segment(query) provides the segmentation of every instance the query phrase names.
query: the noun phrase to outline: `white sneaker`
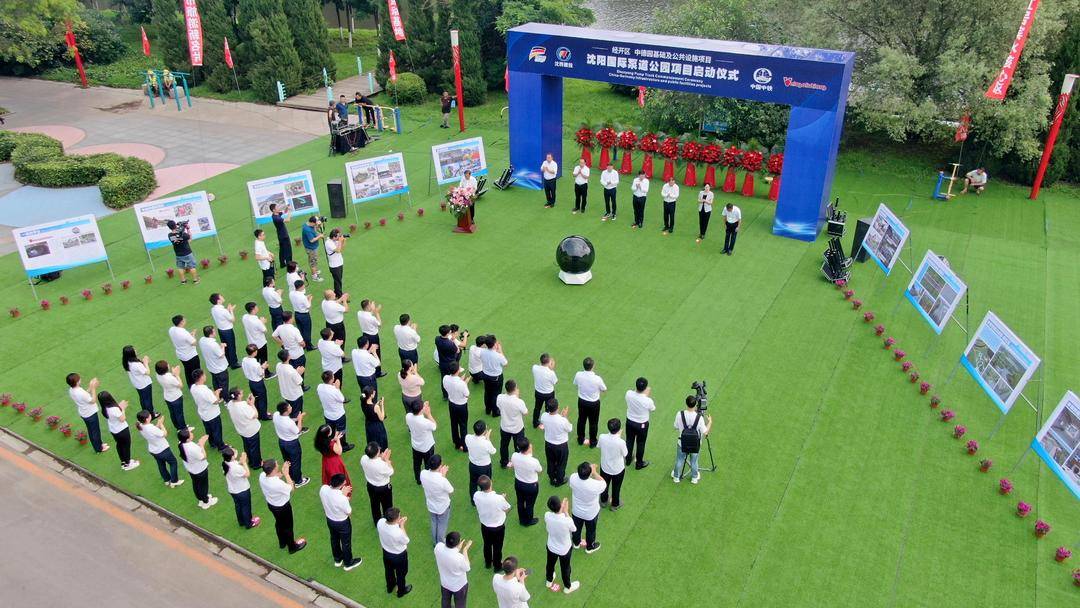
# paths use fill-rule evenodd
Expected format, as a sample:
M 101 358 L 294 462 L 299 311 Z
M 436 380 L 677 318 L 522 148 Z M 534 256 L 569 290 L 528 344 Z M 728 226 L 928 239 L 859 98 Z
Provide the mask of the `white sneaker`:
M 198 507 L 204 510 L 210 509 L 211 505 L 209 502 L 204 502 L 200 501 L 198 503 Z
M 674 483 L 680 483 L 681 481 L 680 477 L 676 476 L 674 472 L 671 472 L 671 477 Z
M 569 586 L 564 588 L 563 591 L 566 594 L 570 594 L 580 588 L 580 581 L 573 581 Z
M 178 479 L 178 481 L 174 483 L 173 483 L 171 487 L 175 488 L 185 483 L 185 479 Z
M 700 472 L 699 474 L 691 479 L 691 483 L 694 484 L 698 484 L 698 483 L 700 480 Z
M 343 562 L 341 561 L 335 561 L 334 563 L 334 567 L 341 567 L 343 564 Z
M 124 471 L 129 471 L 137 468 L 141 463 L 137 460 L 132 459 L 126 464 L 121 466 Z

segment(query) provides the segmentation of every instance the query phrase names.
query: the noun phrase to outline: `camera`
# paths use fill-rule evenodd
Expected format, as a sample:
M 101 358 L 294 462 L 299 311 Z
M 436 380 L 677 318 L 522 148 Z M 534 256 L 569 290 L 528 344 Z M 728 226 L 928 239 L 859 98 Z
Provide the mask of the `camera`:
M 321 223 L 325 223 L 328 222 L 328 218 L 325 216 L 315 216 L 316 221 Z
M 707 393 L 706 380 L 692 382 L 691 387 L 696 392 L 695 397 L 697 401 L 699 411 L 705 412 L 708 408 L 708 395 Z
M 177 228 L 182 231 L 187 230 L 189 226 L 189 220 L 184 220 L 180 221 L 177 221 L 176 224 Z
M 347 239 L 352 237 L 352 235 L 347 233 L 342 233 L 339 235 L 343 238 Z

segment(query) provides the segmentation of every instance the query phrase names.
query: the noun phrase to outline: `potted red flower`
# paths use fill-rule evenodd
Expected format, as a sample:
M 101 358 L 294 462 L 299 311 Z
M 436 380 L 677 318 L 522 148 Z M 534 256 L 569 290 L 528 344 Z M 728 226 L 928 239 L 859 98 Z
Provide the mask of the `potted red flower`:
M 873 322 L 875 318 L 875 316 L 873 312 L 864 312 L 863 314 L 864 322 L 869 323 Z
M 605 126 L 596 132 L 596 139 L 601 148 L 600 167 L 606 168 L 610 161 L 610 148 L 616 144 L 617 140 L 617 133 L 611 126 Z
M 913 384 L 919 381 L 920 375 L 918 371 L 911 371 L 909 374 L 909 382 Z
M 67 305 L 70 301 L 68 297 L 66 296 L 60 296 L 59 299 L 61 305 Z
M 727 170 L 722 188 L 723 192 L 730 193 L 736 191 L 736 168 L 741 166 L 741 159 L 744 151 L 733 145 L 723 151 L 721 159 L 721 164 L 727 168 Z
M 778 200 L 783 162 L 784 154 L 782 153 L 775 153 L 770 155 L 766 163 L 766 170 L 772 177 L 768 196 L 769 200 L 774 201 Z
M 1047 535 L 1051 531 L 1051 527 L 1048 523 L 1040 519 L 1036 521 L 1034 526 L 1034 530 L 1036 537 L 1041 538 Z
M 1060 563 L 1065 561 L 1070 558 L 1072 554 L 1070 550 L 1063 546 L 1061 546 L 1056 549 L 1055 556 L 1056 561 Z
M 402 221 L 405 219 L 405 215 L 403 212 L 399 212 L 397 215 L 397 217 L 398 221 Z
M 698 142 L 691 140 L 685 142 L 682 147 L 681 157 L 686 161 L 686 166 L 683 184 L 692 187 L 697 185 L 696 166 L 695 164 L 700 158 L 702 147 Z
M 642 163 L 641 170 L 650 180 L 653 176 L 653 155 L 659 151 L 660 143 L 656 134 L 650 132 L 641 137 L 639 141 L 639 147 L 644 153 L 644 158 Z
M 379 226 L 386 226 L 387 221 L 386 218 L 380 218 L 378 222 L 379 224 Z
M 73 434 L 73 429 L 70 423 L 66 423 L 59 426 L 58 429 L 61 435 L 65 437 L 69 437 Z
M 13 318 L 17 318 L 21 316 L 21 312 L 19 308 L 15 307 L 13 307 L 9 309 L 9 315 Z
M 55 415 L 51 415 L 46 418 L 46 425 L 49 430 L 55 430 L 59 425 L 61 421 L 60 417 Z
M 32 421 L 35 422 L 39 421 L 43 415 L 43 408 L 39 406 L 31 409 L 25 413 L 26 415 L 31 418 Z
M 13 411 L 17 414 L 22 414 L 26 411 L 27 407 L 25 402 L 16 402 L 11 405 Z
M 897 349 L 893 352 L 895 361 L 902 361 L 906 356 L 906 351 L 901 349 Z
M 371 222 L 369 221 L 365 221 L 364 224 L 364 229 L 367 230 L 371 228 L 372 226 Z M 445 204 L 443 204 L 443 207 L 445 207 Z
M 913 367 L 913 363 L 909 361 L 904 361 L 901 365 L 901 368 L 904 373 L 911 371 Z
M 594 135 L 592 130 L 587 126 L 583 125 L 575 134 L 575 143 L 582 147 L 581 158 L 585 159 L 587 166 L 592 167 L 591 149 L 594 144 Z
M 210 260 L 206 258 L 204 258 L 200 260 L 200 265 L 204 270 L 209 268 L 210 264 L 211 264 Z
M 84 446 L 88 443 L 89 439 L 86 431 L 81 430 L 75 433 L 74 437 L 78 444 Z
M 843 296 L 845 300 L 850 300 L 855 294 L 854 290 L 849 289 L 847 289 L 843 291 Z
M 880 324 L 876 326 L 875 327 L 875 335 L 879 336 L 883 335 L 886 330 L 885 326 L 884 326 Z
M 716 186 L 716 180 L 715 176 L 716 164 L 720 161 L 723 151 L 721 147 L 714 143 L 708 143 L 702 147 L 699 157 L 701 162 L 707 164 L 707 169 L 703 183 L 708 185 L 714 189 Z
M 966 444 L 966 450 L 969 455 L 974 455 L 978 452 L 979 446 L 978 442 L 975 440 L 969 440 Z
M 932 386 L 929 382 L 920 382 L 920 394 L 925 395 L 931 390 Z
M 984 473 L 988 472 L 993 466 L 993 461 L 990 459 L 984 459 L 980 461 L 980 471 Z
M 852 307 L 854 310 L 858 310 L 862 307 L 863 303 L 860 299 L 856 299 L 852 300 Z
M 152 275 L 146 275 L 144 278 L 144 283 L 147 284 L 151 284 L 153 280 L 153 279 Z
M 955 417 L 955 412 L 951 410 L 947 409 L 942 411 L 940 417 L 942 422 L 947 422 L 951 420 Z
M 620 174 L 628 175 L 633 172 L 632 159 L 632 151 L 637 146 L 638 140 L 638 136 L 631 130 L 627 129 L 619 133 L 617 137 L 617 144 L 624 152 L 622 162 L 619 171 Z M 606 164 L 602 169 L 606 169 Z
M 959 439 L 963 437 L 966 433 L 967 428 L 963 425 L 955 425 L 953 431 L 953 438 Z
M 933 395 L 930 399 L 930 404 L 931 408 L 936 408 L 940 406 L 941 402 L 941 398 L 937 395 Z
M 1021 501 L 1017 504 L 1016 512 L 1018 517 L 1023 518 L 1027 516 L 1031 512 L 1031 507 L 1028 503 Z
M 0 394 L 0 407 L 6 407 L 10 406 L 13 402 L 13 396 L 9 393 Z
M 1075 586 L 1080 587 L 1080 568 L 1073 570 L 1072 575 Z
M 891 337 L 886 337 L 883 341 L 884 348 L 889 351 L 896 342 L 896 340 L 890 336 Z
M 106 295 L 110 295 L 113 291 L 113 287 L 111 283 L 104 283 L 101 287 L 104 294 Z
M 747 150 L 742 156 L 741 160 L 743 168 L 746 172 L 741 190 L 741 194 L 746 197 L 750 197 L 754 196 L 754 174 L 762 169 L 763 161 L 763 155 L 759 152 L 755 150 Z
M 228 256 L 223 254 L 217 257 L 217 261 L 218 260 L 220 265 L 225 265 L 228 261 Z
M 1009 495 L 1013 490 L 1013 485 L 1008 478 L 1003 478 L 999 480 L 999 493 L 1003 495 Z M 1036 529 L 1038 529 L 1038 525 L 1036 525 Z
M 121 284 L 122 290 L 127 290 L 129 289 L 131 284 L 130 280 L 121 280 Z
M 249 256 L 249 252 L 246 250 L 241 250 L 238 253 L 239 256 L 242 262 L 247 260 Z
M 423 217 L 425 212 L 424 208 L 418 208 L 416 212 L 418 217 Z
M 174 277 L 175 273 L 175 269 L 171 267 L 167 268 L 166 269 L 167 278 L 171 279 Z
M 665 183 L 671 179 L 674 175 L 674 162 L 678 157 L 680 152 L 679 147 L 679 143 L 677 139 L 672 137 L 666 137 L 660 145 L 659 150 L 660 154 L 665 157 L 665 162 L 662 179 Z
M 358 225 L 354 223 L 351 223 L 348 228 L 349 232 L 351 233 L 355 233 L 358 229 Z
M 82 297 L 86 300 L 92 300 L 93 296 L 93 292 L 88 289 L 84 289 L 81 293 Z

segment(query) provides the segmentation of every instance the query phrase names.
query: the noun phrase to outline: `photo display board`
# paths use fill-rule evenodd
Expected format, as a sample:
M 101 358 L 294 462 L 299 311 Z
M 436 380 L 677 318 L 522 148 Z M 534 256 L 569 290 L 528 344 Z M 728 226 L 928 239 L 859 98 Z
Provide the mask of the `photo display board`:
M 206 191 L 193 193 L 137 204 L 133 208 L 146 249 L 151 250 L 169 246 L 167 221 L 172 220 L 179 223 L 187 220 L 192 240 L 216 235 L 217 231 Z
M 271 221 L 270 204 L 286 204 L 294 217 L 318 213 L 319 209 L 312 176 L 310 171 L 304 171 L 247 182 L 247 186 L 254 217 L 257 224 L 263 224 Z
M 84 215 L 53 222 L 15 229 L 13 235 L 21 260 L 28 276 L 34 277 L 53 272 L 90 264 L 107 261 L 107 255 L 97 222 L 94 215 Z
M 353 161 L 345 165 L 346 175 L 353 203 L 365 202 L 389 196 L 407 193 L 409 189 L 402 153 L 397 153 L 378 157 Z
M 863 241 L 862 246 L 888 276 L 899 257 L 910 234 L 909 230 L 885 204 L 880 203 Z
M 993 312 L 988 312 L 974 334 L 961 359 L 962 364 L 1004 413 L 1008 413 L 1041 361 Z
M 1080 397 L 1071 391 L 1067 391 L 1054 411 L 1046 421 L 1032 442 L 1032 447 L 1077 498 L 1080 498 Z
M 473 176 L 485 175 L 488 169 L 482 137 L 477 137 L 433 146 L 431 150 L 438 184 L 442 185 L 459 181 L 464 171 L 471 169 Z
M 965 294 L 968 286 L 952 271 L 947 262 L 928 249 L 905 292 L 905 296 L 915 307 L 933 328 L 937 334 L 941 333 Z

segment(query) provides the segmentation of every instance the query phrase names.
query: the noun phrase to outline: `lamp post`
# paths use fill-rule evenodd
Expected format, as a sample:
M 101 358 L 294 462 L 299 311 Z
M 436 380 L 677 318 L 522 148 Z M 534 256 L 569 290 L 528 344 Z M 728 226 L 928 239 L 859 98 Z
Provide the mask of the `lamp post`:
M 459 40 L 459 31 L 455 29 L 450 31 L 454 72 L 460 131 L 465 132 L 465 126 L 462 77 L 461 70 L 461 62 Z

